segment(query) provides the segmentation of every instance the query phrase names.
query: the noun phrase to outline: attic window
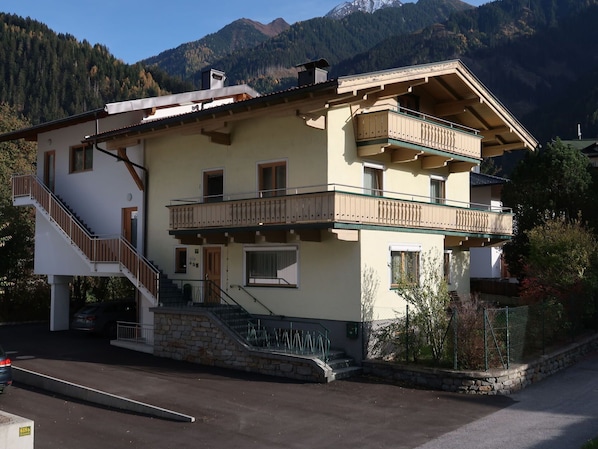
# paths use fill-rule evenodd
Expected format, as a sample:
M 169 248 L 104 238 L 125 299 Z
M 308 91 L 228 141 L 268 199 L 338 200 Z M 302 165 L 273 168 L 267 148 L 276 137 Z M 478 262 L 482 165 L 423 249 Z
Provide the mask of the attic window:
M 92 170 L 93 166 L 93 149 L 92 145 L 78 145 L 70 148 L 70 168 L 69 166 L 70 173 L 75 173 Z

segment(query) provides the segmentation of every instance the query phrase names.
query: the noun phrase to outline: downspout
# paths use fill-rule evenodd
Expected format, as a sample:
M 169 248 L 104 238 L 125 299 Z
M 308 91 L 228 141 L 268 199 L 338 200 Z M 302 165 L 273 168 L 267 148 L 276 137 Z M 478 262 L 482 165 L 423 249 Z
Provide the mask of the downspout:
M 147 257 L 147 213 L 149 182 L 149 172 L 147 168 L 128 160 L 126 160 L 119 156 L 99 147 L 96 139 L 93 140 L 93 145 L 94 149 L 115 159 L 138 168 L 144 172 L 145 176 L 145 192 L 143 196 L 143 251 L 142 253 L 143 257 Z M 96 115 L 95 125 L 96 129 L 95 136 L 99 135 L 99 120 Z

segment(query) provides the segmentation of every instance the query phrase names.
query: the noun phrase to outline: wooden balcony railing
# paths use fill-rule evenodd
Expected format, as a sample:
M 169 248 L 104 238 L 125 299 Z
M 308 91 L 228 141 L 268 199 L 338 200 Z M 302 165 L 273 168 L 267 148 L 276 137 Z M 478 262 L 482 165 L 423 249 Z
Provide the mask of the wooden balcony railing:
M 142 287 L 158 302 L 159 272 L 144 258 L 122 237 L 110 237 L 106 238 L 91 235 L 89 231 L 81 225 L 50 190 L 33 175 L 20 175 L 12 177 L 13 200 L 20 198 L 27 198 L 47 215 L 48 219 L 54 222 L 59 229 L 64 233 L 66 238 L 73 244 L 90 263 L 116 263 L 126 270 L 138 287 Z
M 383 139 L 391 139 L 417 145 L 423 149 L 427 148 L 469 158 L 481 159 L 481 136 L 477 134 L 475 130 L 418 113 L 414 114 L 389 109 L 375 112 L 361 113 L 356 117 L 357 125 L 357 142 L 365 142 Z
M 219 203 L 193 203 L 170 206 L 170 230 L 195 230 L 221 228 L 238 228 L 267 225 L 284 225 L 327 223 L 342 223 L 387 226 L 401 228 L 435 230 L 506 236 L 512 235 L 512 214 L 464 207 L 460 207 L 335 191 L 320 192 L 264 198 L 258 198 L 227 201 Z

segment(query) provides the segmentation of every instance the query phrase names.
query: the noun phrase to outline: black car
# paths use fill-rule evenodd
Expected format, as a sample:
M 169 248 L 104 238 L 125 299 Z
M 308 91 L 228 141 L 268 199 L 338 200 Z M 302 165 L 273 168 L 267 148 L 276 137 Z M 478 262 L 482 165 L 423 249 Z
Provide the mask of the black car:
M 6 387 L 12 384 L 12 373 L 11 360 L 4 351 L 2 347 L 0 347 L 0 393 L 2 393 Z
M 136 304 L 135 301 L 107 301 L 87 304 L 76 313 L 71 324 L 71 329 L 104 335 L 112 338 L 116 338 L 117 321 L 137 322 Z

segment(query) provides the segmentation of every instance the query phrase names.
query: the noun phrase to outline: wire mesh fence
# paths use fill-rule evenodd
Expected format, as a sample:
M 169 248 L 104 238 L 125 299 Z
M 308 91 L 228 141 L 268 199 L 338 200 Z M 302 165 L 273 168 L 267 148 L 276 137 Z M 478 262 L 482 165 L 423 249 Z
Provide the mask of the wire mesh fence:
M 421 323 L 408 306 L 403 316 L 378 331 L 377 336 L 377 351 L 388 354 L 392 353 L 394 359 L 399 361 L 432 364 L 466 370 L 487 370 L 493 368 L 508 368 L 513 364 L 524 363 L 544 353 L 552 345 L 573 341 L 576 336 L 589 329 L 598 327 L 597 313 L 591 314 L 589 322 L 580 315 L 576 315 L 574 308 L 567 310 L 558 302 L 547 301 L 540 304 L 512 307 L 495 308 L 483 307 L 474 303 L 453 304 L 442 327 L 435 332 L 441 337 L 441 351 L 431 349 L 430 333 L 421 327 Z M 592 298 L 591 303 L 596 306 L 596 301 Z

